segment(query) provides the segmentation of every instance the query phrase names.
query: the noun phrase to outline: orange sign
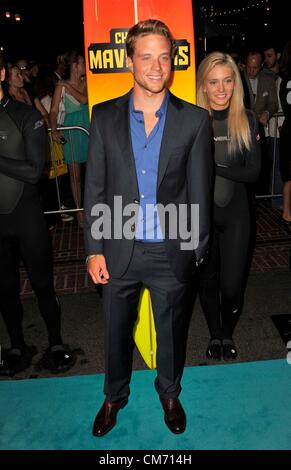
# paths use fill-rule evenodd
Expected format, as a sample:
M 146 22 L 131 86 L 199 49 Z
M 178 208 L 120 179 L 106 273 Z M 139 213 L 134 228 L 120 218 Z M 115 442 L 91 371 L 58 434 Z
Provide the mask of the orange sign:
M 179 97 L 194 104 L 195 98 L 195 65 L 193 21 L 191 0 L 136 0 L 83 0 L 84 10 L 85 48 L 89 102 L 90 108 L 95 104 L 124 94 L 129 91 L 133 84 L 132 76 L 126 66 L 125 41 L 128 29 L 138 21 L 153 18 L 159 19 L 168 25 L 177 43 L 178 51 L 174 64 L 174 72 L 170 87 L 171 91 Z

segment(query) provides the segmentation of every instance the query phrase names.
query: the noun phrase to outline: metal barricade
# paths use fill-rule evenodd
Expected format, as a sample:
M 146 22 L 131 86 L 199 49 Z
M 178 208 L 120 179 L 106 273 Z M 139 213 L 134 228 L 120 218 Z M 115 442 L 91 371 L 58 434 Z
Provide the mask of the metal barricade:
M 277 113 L 273 116 L 275 119 L 275 124 L 274 141 L 273 152 L 272 165 L 271 176 L 270 193 L 262 195 L 256 195 L 256 199 L 278 198 L 282 197 L 282 193 L 278 193 L 274 192 L 276 166 L 279 158 L 278 151 L 278 144 L 277 146 L 278 139 L 277 135 L 278 125 L 278 117 L 284 117 L 284 115 L 281 111 L 281 113 Z M 76 213 L 85 210 L 80 207 L 73 209 L 61 209 L 62 203 L 60 195 L 59 181 L 59 177 L 57 175 L 57 164 L 55 167 L 56 172 L 56 176 L 55 178 L 57 195 L 58 205 L 58 209 L 51 211 L 45 211 L 44 214 Z M 89 138 L 89 132 L 87 129 L 80 126 L 61 126 L 56 129 L 62 132 L 69 136 L 67 143 L 70 145 L 70 152 L 72 156 L 72 160 L 74 161 L 74 148 L 71 141 L 70 132 L 78 130 L 85 133 Z M 51 129 L 49 127 L 49 138 L 52 139 L 50 134 Z M 53 156 L 54 161 L 57 162 L 54 154 Z M 54 150 L 53 146 L 50 147 Z
M 264 199 L 277 198 L 282 197 L 282 193 L 274 193 L 275 181 L 276 168 L 278 161 L 279 157 L 278 152 L 278 144 L 277 146 L 278 140 L 278 118 L 280 117 L 284 117 L 284 115 L 281 111 L 271 116 L 276 119 L 275 120 L 274 134 L 273 153 L 272 163 L 271 178 L 270 192 L 269 194 L 261 195 L 256 195 L 256 199 Z
M 48 211 L 44 211 L 45 215 L 59 214 L 70 213 L 77 213 L 84 210 L 82 207 L 77 207 L 73 209 L 67 209 L 62 208 L 62 202 L 60 194 L 60 186 L 59 181 L 60 177 L 58 174 L 58 165 L 59 161 L 55 151 L 51 134 L 51 130 L 52 129 L 48 128 L 48 137 L 50 140 L 50 150 L 52 153 L 51 158 L 54 168 L 55 173 L 54 177 L 56 185 L 56 190 L 58 205 L 58 209 Z M 72 144 L 71 135 L 71 131 L 75 132 L 80 131 L 84 133 L 89 138 L 89 132 L 86 128 L 79 126 L 58 126 L 57 130 L 63 133 L 66 137 L 64 143 L 65 144 L 70 146 L 70 154 L 72 158 L 72 163 L 76 163 L 74 155 L 75 155 L 75 150 Z M 76 185 L 76 179 L 74 171 L 73 174 L 75 187 Z

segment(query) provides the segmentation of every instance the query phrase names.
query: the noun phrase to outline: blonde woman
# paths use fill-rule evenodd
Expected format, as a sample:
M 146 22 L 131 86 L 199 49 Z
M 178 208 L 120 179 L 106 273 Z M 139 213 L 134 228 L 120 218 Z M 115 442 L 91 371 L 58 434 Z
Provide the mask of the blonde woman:
M 201 305 L 207 321 L 210 333 L 210 340 L 206 353 L 207 358 L 220 360 L 222 355 L 224 360 L 236 359 L 238 353 L 232 337 L 242 307 L 243 285 L 250 235 L 250 213 L 246 185 L 256 180 L 260 171 L 260 149 L 257 120 L 251 111 L 245 110 L 243 102 L 243 88 L 239 71 L 231 56 L 220 52 L 213 52 L 202 61 L 199 67 L 197 77 L 197 104 L 208 110 L 212 120 L 214 145 L 215 179 L 213 213 L 213 233 L 209 258 L 201 271 L 199 292 Z

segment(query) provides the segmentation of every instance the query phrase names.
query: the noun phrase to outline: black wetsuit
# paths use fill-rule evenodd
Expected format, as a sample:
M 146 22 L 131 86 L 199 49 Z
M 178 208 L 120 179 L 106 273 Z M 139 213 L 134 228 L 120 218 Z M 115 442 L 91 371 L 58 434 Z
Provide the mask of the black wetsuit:
M 233 155 L 228 154 L 227 119 L 228 110 L 214 111 L 213 124 L 215 151 L 215 170 L 216 174 L 214 196 L 214 219 L 212 239 L 209 258 L 201 270 L 199 292 L 200 300 L 208 325 L 212 339 L 230 339 L 238 319 L 242 302 L 242 289 L 250 237 L 250 213 L 246 183 L 254 182 L 258 177 L 260 170 L 260 145 L 258 139 L 258 128 L 256 119 L 252 113 L 248 111 L 248 116 L 251 132 L 251 151 L 244 150 Z
M 38 302 L 39 308 L 47 326 L 50 346 L 62 345 L 60 311 L 59 303 L 54 290 L 53 279 L 53 259 L 50 238 L 40 204 L 38 191 L 36 185 L 42 173 L 46 154 L 46 136 L 41 115 L 33 108 L 4 96 L 0 103 L 0 309 L 10 337 L 12 348 L 21 350 L 24 346 L 24 340 L 22 326 L 23 312 L 19 294 L 20 288 L 19 262 L 22 257 Z

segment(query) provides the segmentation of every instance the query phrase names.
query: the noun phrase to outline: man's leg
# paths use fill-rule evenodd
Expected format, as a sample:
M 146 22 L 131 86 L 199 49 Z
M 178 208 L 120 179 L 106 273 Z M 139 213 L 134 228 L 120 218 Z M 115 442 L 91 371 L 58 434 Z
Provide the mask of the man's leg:
M 137 310 L 141 288 L 141 283 L 139 279 L 139 261 L 135 247 L 130 265 L 122 279 L 118 279 L 110 278 L 109 283 L 103 286 L 103 307 L 105 318 L 105 379 L 104 390 L 106 398 L 94 421 L 93 430 L 93 436 L 100 437 L 106 434 L 115 426 L 117 415 L 120 409 L 126 405 L 130 391 L 129 387 L 132 370 L 132 360 L 134 344 L 133 335 L 133 330 L 135 322 L 137 318 Z
M 137 317 L 137 310 L 141 288 L 141 284 L 131 277 L 131 268 L 122 279 L 110 279 L 109 283 L 103 286 L 103 305 L 105 316 L 105 378 L 104 391 L 107 398 L 113 402 L 128 397 L 129 393 L 129 386 L 132 370 L 132 361 L 134 345 L 133 334 L 133 330 Z
M 43 213 L 42 214 L 38 200 L 32 200 L 22 204 L 22 215 L 19 214 L 18 233 L 19 243 L 21 252 L 28 274 L 33 289 L 37 297 L 39 309 L 47 328 L 49 345 L 48 356 L 49 368 L 54 372 L 64 372 L 70 369 L 75 363 L 75 356 L 63 343 L 61 332 L 61 310 L 59 301 L 54 288 L 53 269 L 53 258 L 51 242 L 48 232 Z
M 37 351 L 35 347 L 29 347 L 25 345 L 22 322 L 23 320 L 23 310 L 20 298 L 20 287 L 19 264 L 18 247 L 15 239 L 11 236 L 3 236 L 3 232 L 0 236 L 0 309 L 10 340 L 11 348 L 3 353 L 3 361 L 0 367 L 0 375 L 11 376 L 29 367 L 33 356 Z M 11 216 L 2 216 L 1 224 L 3 221 L 2 232 L 5 227 L 8 228 Z
M 53 346 L 62 344 L 61 329 L 61 315 L 59 303 L 54 289 L 53 278 L 53 257 L 51 243 L 44 217 L 37 202 L 32 201 L 31 205 L 27 207 L 23 205 L 23 212 L 26 217 L 26 224 L 19 216 L 18 235 L 21 255 L 25 264 L 32 287 L 36 295 L 40 312 L 45 322 L 47 328 L 49 345 Z
M 23 310 L 20 298 L 19 258 L 17 255 L 17 245 L 13 239 L 5 238 L 0 238 L 0 310 L 7 329 L 11 344 L 11 348 L 21 350 L 24 346 L 24 341 L 22 325 L 23 317 Z
M 181 390 L 180 382 L 184 366 L 186 350 L 187 330 L 186 301 L 187 285 L 178 281 L 174 275 L 168 261 L 164 246 L 164 244 L 146 243 L 144 251 L 144 258 L 145 274 L 143 280 L 145 285 L 149 288 L 152 302 L 157 338 L 157 374 L 156 387 L 160 396 L 166 398 L 174 398 L 178 396 Z
M 165 250 L 164 243 L 160 244 L 145 244 L 143 255 L 144 267 L 144 273 L 143 280 L 145 285 L 149 288 L 152 302 L 157 336 L 157 377 L 155 383 L 165 414 L 165 421 L 170 430 L 174 433 L 180 433 L 184 432 L 186 425 L 186 417 L 180 401 L 178 399 L 181 389 L 180 383 L 182 376 L 185 360 L 188 322 L 186 301 L 188 288 L 187 284 L 179 282 L 174 275 L 170 266 Z

